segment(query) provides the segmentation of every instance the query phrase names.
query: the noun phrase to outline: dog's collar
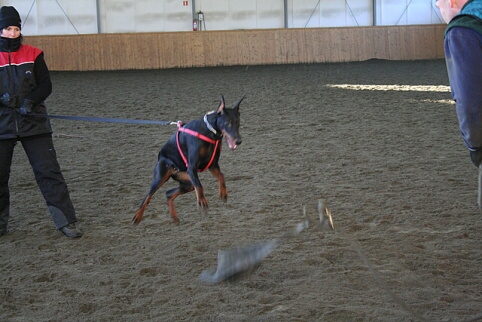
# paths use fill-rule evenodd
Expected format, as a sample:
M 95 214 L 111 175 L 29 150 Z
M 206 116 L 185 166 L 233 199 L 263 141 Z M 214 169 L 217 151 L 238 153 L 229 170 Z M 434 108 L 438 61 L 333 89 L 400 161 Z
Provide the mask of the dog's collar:
M 214 128 L 209 122 L 207 118 L 208 116 L 209 115 L 215 113 L 215 111 L 211 111 L 204 115 L 203 119 L 207 127 L 210 131 L 216 135 L 218 135 L 217 131 Z

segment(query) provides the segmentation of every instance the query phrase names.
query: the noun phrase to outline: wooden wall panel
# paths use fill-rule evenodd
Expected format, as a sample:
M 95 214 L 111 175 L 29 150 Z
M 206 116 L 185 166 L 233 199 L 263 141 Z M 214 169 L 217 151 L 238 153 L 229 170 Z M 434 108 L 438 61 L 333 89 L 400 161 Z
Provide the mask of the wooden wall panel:
M 119 70 L 138 69 L 155 69 L 242 65 L 285 64 L 327 62 L 339 62 L 360 61 L 369 59 L 408 60 L 433 59 L 443 58 L 443 35 L 446 25 L 421 25 L 417 26 L 396 26 L 284 29 L 211 31 L 193 32 L 138 33 L 47 36 L 25 37 L 25 42 L 43 49 L 50 70 L 57 71 Z

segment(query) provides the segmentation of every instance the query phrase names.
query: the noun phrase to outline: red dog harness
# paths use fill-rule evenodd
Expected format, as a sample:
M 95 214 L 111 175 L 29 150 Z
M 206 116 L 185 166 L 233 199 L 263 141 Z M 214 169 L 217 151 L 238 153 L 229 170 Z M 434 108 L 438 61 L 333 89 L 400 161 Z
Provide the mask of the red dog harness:
M 183 123 L 180 121 L 177 122 L 178 130 L 176 137 L 176 141 L 178 149 L 178 150 L 186 166 L 188 169 L 188 162 L 186 157 L 182 151 L 179 141 L 179 136 L 180 132 L 183 132 L 198 138 L 204 141 L 215 145 L 211 158 L 208 164 L 204 169 L 200 170 L 198 168 L 198 172 L 202 172 L 206 170 L 211 166 L 213 162 L 219 145 L 220 139 L 216 140 L 214 140 L 198 132 L 182 127 Z

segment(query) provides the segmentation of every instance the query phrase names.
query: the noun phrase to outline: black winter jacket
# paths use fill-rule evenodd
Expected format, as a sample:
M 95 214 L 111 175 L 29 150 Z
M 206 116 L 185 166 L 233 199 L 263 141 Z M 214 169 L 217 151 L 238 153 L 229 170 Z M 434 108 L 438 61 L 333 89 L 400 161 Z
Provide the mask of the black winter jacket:
M 7 92 L 11 99 L 9 104 L 0 103 L 0 139 L 20 138 L 40 134 L 53 133 L 48 116 L 38 116 L 38 114 L 43 114 L 47 115 L 47 111 L 43 102 L 50 95 L 52 88 L 49 71 L 43 58 L 43 52 L 39 49 L 32 46 L 21 43 L 22 37 L 12 39 L 0 37 L 0 97 Z M 34 103 L 32 113 L 33 115 L 21 115 L 18 110 L 26 98 Z

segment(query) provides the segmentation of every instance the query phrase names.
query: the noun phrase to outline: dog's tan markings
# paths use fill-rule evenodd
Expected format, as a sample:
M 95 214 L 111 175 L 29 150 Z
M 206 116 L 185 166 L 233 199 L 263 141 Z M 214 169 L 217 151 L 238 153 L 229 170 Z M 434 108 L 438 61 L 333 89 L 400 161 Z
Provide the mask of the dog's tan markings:
M 219 196 L 221 200 L 225 202 L 227 201 L 228 193 L 225 182 L 225 178 L 223 174 L 220 170 L 219 168 L 211 168 L 213 169 L 209 169 L 212 174 L 218 181 Z
M 196 193 L 198 206 L 203 212 L 207 212 L 208 206 L 208 202 L 204 194 L 204 189 L 203 187 L 194 188 Z
M 154 191 L 153 191 L 146 197 L 138 211 L 136 213 L 132 220 L 132 223 L 136 224 L 136 225 L 140 223 L 143 217 L 143 213 L 144 213 L 146 208 L 155 192 L 171 177 L 172 173 L 171 171 L 167 171 L 164 175 Z

